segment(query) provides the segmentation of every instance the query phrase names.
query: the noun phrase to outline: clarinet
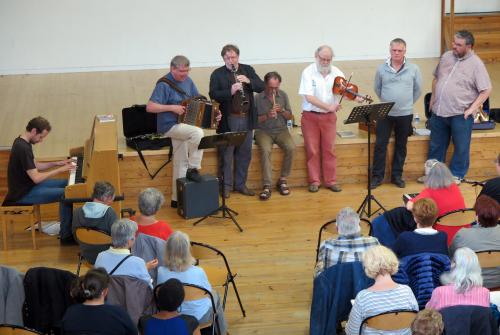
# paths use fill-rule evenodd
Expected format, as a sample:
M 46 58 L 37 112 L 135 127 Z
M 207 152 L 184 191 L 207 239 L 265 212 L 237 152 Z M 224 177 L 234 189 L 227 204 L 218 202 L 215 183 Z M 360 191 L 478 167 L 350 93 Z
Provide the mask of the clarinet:
M 247 105 L 249 102 L 244 92 L 243 85 L 239 90 L 241 98 L 241 106 Z M 237 72 L 236 68 L 234 64 L 231 64 L 231 72 L 233 73 L 235 80 L 236 83 L 240 83 L 240 82 L 237 77 Z

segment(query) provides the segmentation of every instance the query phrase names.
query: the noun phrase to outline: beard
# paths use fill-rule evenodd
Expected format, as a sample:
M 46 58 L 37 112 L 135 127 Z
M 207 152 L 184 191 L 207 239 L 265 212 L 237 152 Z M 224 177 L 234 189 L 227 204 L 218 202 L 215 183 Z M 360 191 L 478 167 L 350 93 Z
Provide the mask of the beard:
M 317 69 L 322 75 L 326 75 L 330 73 L 331 71 L 331 66 L 330 64 L 326 65 L 322 65 L 321 63 L 317 61 L 316 64 Z

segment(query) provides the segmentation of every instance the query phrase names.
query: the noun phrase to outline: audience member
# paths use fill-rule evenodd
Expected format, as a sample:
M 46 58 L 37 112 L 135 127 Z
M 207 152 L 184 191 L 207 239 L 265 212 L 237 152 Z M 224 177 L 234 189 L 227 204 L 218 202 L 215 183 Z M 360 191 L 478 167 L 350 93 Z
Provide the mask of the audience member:
M 72 232 L 76 241 L 76 229 L 80 227 L 85 227 L 95 229 L 110 234 L 112 224 L 118 219 L 117 215 L 111 206 L 115 196 L 114 186 L 107 182 L 100 181 L 95 183 L 92 195 L 92 202 L 87 202 L 81 207 L 74 210 L 72 226 Z M 101 246 L 94 246 L 80 243 L 80 251 L 83 257 L 92 264 L 94 264 L 98 253 L 106 249 Z
M 441 277 L 442 286 L 435 288 L 429 301 L 426 305 L 426 308 L 432 308 L 438 310 L 451 306 L 462 305 L 471 305 L 489 307 L 489 301 L 490 295 L 488 289 L 482 287 L 483 282 L 481 274 L 481 270 L 477 256 L 470 248 L 464 247 L 456 250 L 454 255 L 450 272 L 444 273 Z
M 411 211 L 415 202 L 416 201 L 423 198 L 431 198 L 436 202 L 438 210 L 438 217 L 439 217 L 449 212 L 465 208 L 465 202 L 460 190 L 455 182 L 451 173 L 447 166 L 443 163 L 433 159 L 432 159 L 425 162 L 426 173 L 425 180 L 425 188 L 414 198 L 409 200 L 407 204 L 407 209 Z M 451 227 L 449 226 L 442 226 L 436 223 L 435 229 L 446 232 L 448 236 L 448 245 L 450 244 L 457 231 L 464 226 Z
M 412 335 L 440 335 L 443 333 L 444 327 L 443 319 L 440 313 L 433 309 L 424 309 L 418 313 L 416 317 L 411 326 Z
M 320 247 L 314 275 L 316 277 L 324 270 L 338 263 L 347 262 L 361 261 L 363 253 L 367 248 L 380 244 L 375 237 L 361 235 L 360 220 L 359 216 L 352 208 L 346 207 L 339 211 L 335 222 L 337 231 L 339 236 L 324 241 Z
M 483 195 L 487 195 L 491 197 L 497 201 L 500 205 L 500 155 L 499 153 L 495 161 L 496 169 L 499 176 L 498 176 L 487 181 L 483 187 L 479 195 L 479 196 Z
M 158 265 L 158 261 L 154 260 L 147 263 L 142 259 L 136 256 L 131 255 L 130 250 L 135 240 L 135 236 L 137 229 L 137 223 L 128 219 L 122 219 L 113 223 L 111 229 L 112 245 L 109 249 L 98 254 L 94 267 L 103 267 L 111 275 L 124 275 L 134 277 L 145 281 L 152 287 L 152 280 L 148 270 L 154 268 Z
M 472 228 L 468 229 L 461 229 L 455 236 L 450 247 L 450 254 L 453 254 L 458 248 L 467 247 L 476 252 L 480 251 L 495 250 L 500 250 L 500 226 L 497 224 L 500 217 L 500 205 L 492 198 L 486 195 L 480 195 L 477 199 L 474 207 L 477 217 L 478 224 Z M 485 287 L 490 288 L 500 287 L 500 267 L 494 268 L 483 268 L 482 271 L 483 282 Z
M 158 284 L 163 283 L 172 278 L 178 279 L 183 283 L 193 284 L 204 288 L 212 292 L 212 288 L 204 271 L 201 267 L 195 266 L 195 260 L 191 254 L 190 247 L 190 241 L 188 235 L 180 231 L 174 231 L 170 236 L 166 243 L 164 265 L 158 268 L 158 276 L 157 280 Z M 193 316 L 202 324 L 206 323 L 212 320 L 213 314 L 210 298 L 207 297 L 202 299 L 183 302 L 181 306 L 181 313 Z M 215 300 L 219 323 L 219 327 L 222 335 L 226 333 L 227 326 L 225 321 L 223 312 L 218 295 L 214 292 L 213 296 Z
M 438 253 L 448 255 L 447 240 L 447 235 L 432 228 L 433 225 L 437 217 L 438 210 L 435 201 L 430 198 L 423 198 L 415 201 L 412 212 L 417 228 L 411 232 L 402 232 L 397 239 L 393 249 L 397 256 L 400 258 L 410 255 L 426 252 L 431 253 Z
M 155 301 L 159 312 L 155 314 L 141 317 L 139 321 L 139 329 L 141 335 L 155 335 L 159 334 L 168 335 L 200 335 L 199 323 L 195 317 L 188 315 L 179 314 L 178 310 L 184 299 L 185 295 L 182 283 L 177 279 L 172 278 L 155 288 Z
M 138 200 L 138 204 L 140 215 L 132 219 L 138 223 L 138 233 L 141 233 L 157 237 L 166 241 L 172 232 L 172 230 L 166 221 L 157 220 L 155 216 L 165 201 L 163 194 L 157 188 L 147 188 L 139 194 Z
M 390 276 L 394 274 L 398 271 L 398 261 L 396 255 L 389 249 L 383 246 L 375 246 L 366 250 L 363 256 L 363 264 L 367 276 L 375 280 L 374 285 L 366 289 L 359 292 L 354 302 L 346 327 L 346 335 L 371 334 L 375 334 L 374 330 L 366 326 L 360 331 L 364 319 L 378 314 L 395 310 L 413 310 L 418 311 L 418 305 L 412 291 L 408 286 L 395 283 Z M 397 331 L 391 331 L 391 334 L 410 334 L 410 329 L 402 329 Z M 375 332 L 378 334 L 384 333 L 382 332 Z
M 99 268 L 90 270 L 83 276 L 75 281 L 71 290 L 71 296 L 79 303 L 69 307 L 64 316 L 61 323 L 61 334 L 98 334 L 121 335 L 137 335 L 137 330 L 130 317 L 125 310 L 118 306 L 105 304 L 105 299 L 108 293 L 108 286 L 110 279 L 105 269 Z

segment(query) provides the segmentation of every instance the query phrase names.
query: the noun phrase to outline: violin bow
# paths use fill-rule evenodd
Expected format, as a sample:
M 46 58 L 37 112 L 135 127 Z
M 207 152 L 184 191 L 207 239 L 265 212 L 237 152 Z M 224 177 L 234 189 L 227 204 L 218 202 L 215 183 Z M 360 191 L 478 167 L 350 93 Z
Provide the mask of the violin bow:
M 340 105 L 343 99 L 349 84 L 350 84 L 350 81 L 353 75 L 353 74 L 352 72 L 346 84 L 346 86 L 340 99 L 339 104 Z

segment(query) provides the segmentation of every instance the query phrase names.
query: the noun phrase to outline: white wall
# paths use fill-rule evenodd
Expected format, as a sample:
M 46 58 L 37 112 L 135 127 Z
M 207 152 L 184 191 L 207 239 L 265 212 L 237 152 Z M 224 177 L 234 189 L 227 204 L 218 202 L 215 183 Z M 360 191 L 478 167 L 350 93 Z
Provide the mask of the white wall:
M 455 0 L 455 13 L 468 13 L 487 12 L 500 11 L 500 0 Z M 446 0 L 446 11 L 449 13 L 450 0 Z
M 255 0 L 251 1 L 229 0 L 186 0 L 180 1 L 156 0 L 0 0 L 0 74 L 68 72 L 164 68 L 174 54 L 184 54 L 190 58 L 193 66 L 211 66 L 221 64 L 220 48 L 228 42 L 236 43 L 241 49 L 241 61 L 252 64 L 305 62 L 312 59 L 315 48 L 321 44 L 332 44 L 338 60 L 379 59 L 387 56 L 388 42 L 395 37 L 403 37 L 408 43 L 408 56 L 415 58 L 435 57 L 439 55 L 440 37 L 440 1 L 434 0 L 364 0 L 316 0 L 310 1 L 288 0 Z

